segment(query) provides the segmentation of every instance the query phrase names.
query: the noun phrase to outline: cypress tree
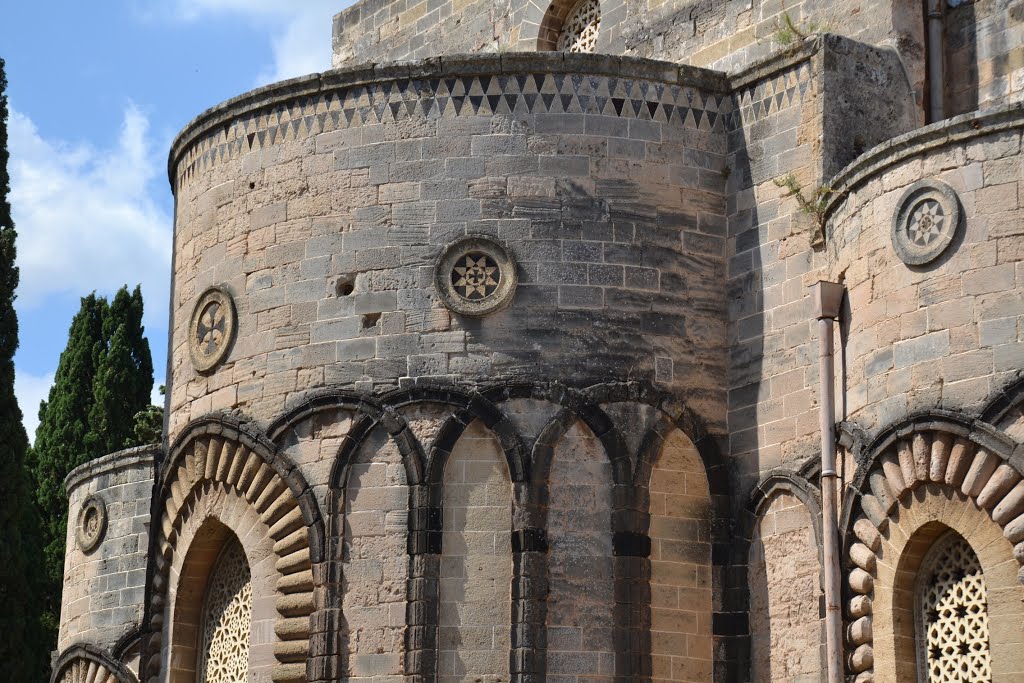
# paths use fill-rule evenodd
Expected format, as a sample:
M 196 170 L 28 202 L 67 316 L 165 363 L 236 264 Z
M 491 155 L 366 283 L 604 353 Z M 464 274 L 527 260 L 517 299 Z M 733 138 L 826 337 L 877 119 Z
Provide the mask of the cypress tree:
M 91 294 L 81 299 L 81 305 L 71 324 L 67 346 L 60 357 L 54 380 L 46 401 L 41 402 L 32 459 L 36 499 L 42 522 L 45 590 L 41 600 L 44 624 L 48 630 L 50 643 L 54 644 L 59 620 L 68 510 L 63 480 L 72 469 L 102 454 L 102 444 L 89 436 L 89 417 L 93 402 L 93 380 L 104 350 L 103 327 L 108 307 L 105 300 Z
M 93 385 L 93 403 L 90 413 L 90 432 L 87 438 L 89 450 L 107 453 L 136 444 L 134 436 L 135 415 L 149 407 L 153 381 L 153 367 L 149 347 L 142 324 L 143 304 L 141 291 L 138 285 L 130 295 L 124 286 L 115 295 L 104 324 L 105 350 L 98 363 Z
M 36 489 L 36 500 L 42 519 L 45 588 L 41 602 L 49 646 L 54 646 L 59 620 L 68 513 L 66 492 L 62 483 L 69 472 L 85 462 L 132 445 L 151 443 L 153 416 L 147 414 L 153 382 L 153 364 L 142 321 L 143 303 L 140 287 L 129 293 L 127 287 L 122 287 L 108 306 L 107 299 L 91 294 L 83 299 L 70 327 L 67 345 L 60 358 L 48 399 L 40 404 L 39 423 L 31 456 Z
M 34 579 L 39 562 L 36 520 L 31 502 L 30 483 L 25 464 L 28 441 L 14 391 L 14 354 L 18 346 L 18 320 L 13 304 L 20 271 L 16 266 L 16 233 L 8 200 L 9 187 L 7 139 L 7 106 L 4 61 L 0 58 L 0 634 L 0 657 L 9 681 L 40 681 L 45 679 L 46 653 L 40 634 L 38 604 L 34 597 L 39 587 Z

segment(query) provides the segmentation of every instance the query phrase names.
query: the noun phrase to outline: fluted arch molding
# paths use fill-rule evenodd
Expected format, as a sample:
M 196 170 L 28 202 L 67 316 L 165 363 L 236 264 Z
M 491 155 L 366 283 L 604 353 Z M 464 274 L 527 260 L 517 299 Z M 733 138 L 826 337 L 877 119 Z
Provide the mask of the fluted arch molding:
M 996 523 L 1010 544 L 1024 543 L 1024 470 L 1021 466 L 1021 447 L 1015 440 L 981 420 L 967 418 L 951 412 L 935 410 L 910 416 L 885 428 L 865 447 L 855 475 L 848 489 L 840 526 L 844 534 L 844 566 L 845 588 L 850 597 L 846 609 L 847 667 L 851 675 L 866 675 L 873 670 L 872 605 L 878 553 L 900 501 L 924 486 L 947 487 L 959 492 Z M 1024 562 L 1024 553 L 1014 555 Z
M 324 559 L 324 524 L 313 493 L 297 467 L 267 436 L 250 424 L 228 415 L 211 415 L 192 421 L 179 434 L 159 468 L 152 504 L 153 525 L 146 610 L 148 632 L 141 665 L 141 678 L 146 681 L 159 681 L 164 620 L 168 606 L 169 574 L 177 548 L 178 536 L 193 511 L 212 485 L 228 487 L 257 513 L 261 522 L 267 526 L 280 578 L 277 585 L 276 664 L 272 677 L 281 683 L 300 683 L 306 680 L 307 663 L 323 639 L 311 638 L 310 619 L 318 606 L 314 576 Z
M 57 659 L 49 679 L 51 683 L 75 683 L 79 680 L 87 680 L 96 683 L 137 683 L 137 679 L 128 668 L 116 660 L 105 650 L 87 643 L 81 643 L 70 646 L 61 653 Z

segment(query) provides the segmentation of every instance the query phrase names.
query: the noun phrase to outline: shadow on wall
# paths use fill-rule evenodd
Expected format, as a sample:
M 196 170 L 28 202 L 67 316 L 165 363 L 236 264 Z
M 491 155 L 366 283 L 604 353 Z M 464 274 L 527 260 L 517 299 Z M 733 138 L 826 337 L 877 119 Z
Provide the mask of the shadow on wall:
M 944 61 L 945 103 L 946 117 L 950 117 L 977 110 L 979 106 L 981 78 L 980 70 L 985 66 L 979 62 L 977 33 L 984 28 L 976 24 L 976 4 L 970 0 L 934 0 L 945 4 L 943 14 L 944 43 L 941 57 Z M 1006 77 L 1006 63 L 1001 64 L 1003 73 L 999 73 L 997 60 L 993 60 L 994 73 L 986 74 L 986 80 Z
M 1007 17 L 993 16 L 979 26 L 975 2 L 971 0 L 897 0 L 893 5 L 893 27 L 897 49 L 917 104 L 918 124 L 930 123 L 978 109 L 980 99 L 979 86 L 992 90 L 996 79 L 1005 79 L 1008 68 L 1006 56 L 993 57 L 990 65 L 980 65 L 978 58 L 978 32 L 994 34 L 1006 25 Z M 994 15 L 1011 14 L 997 10 Z M 982 68 L 986 85 L 982 86 Z M 940 92 L 933 92 L 936 87 L 942 88 Z
M 759 683 L 819 680 L 823 668 L 822 631 L 819 609 L 821 596 L 818 546 L 811 516 L 802 500 L 788 492 L 777 492 L 762 506 L 762 517 L 751 542 L 749 559 L 751 632 L 751 681 Z

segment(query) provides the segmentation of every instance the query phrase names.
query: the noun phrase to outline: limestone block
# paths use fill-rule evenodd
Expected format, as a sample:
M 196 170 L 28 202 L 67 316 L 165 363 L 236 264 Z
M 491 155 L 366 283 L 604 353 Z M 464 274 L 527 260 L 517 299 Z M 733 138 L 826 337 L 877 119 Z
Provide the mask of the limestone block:
M 918 482 L 928 482 L 930 474 L 931 438 L 930 433 L 916 432 L 912 439 L 912 450 L 914 463 L 915 477 Z
M 847 627 L 847 639 L 849 643 L 855 646 L 859 646 L 872 641 L 872 620 L 870 616 L 864 616 L 857 619 Z
M 902 440 L 897 443 L 896 447 L 897 455 L 902 475 L 908 489 L 912 489 L 916 487 L 919 482 L 912 443 L 906 440 Z
M 866 595 L 856 595 L 849 600 L 848 607 L 848 615 L 854 619 L 872 614 L 872 601 L 870 597 Z
M 854 543 L 850 549 L 850 558 L 852 562 L 860 568 L 867 572 L 874 573 L 876 560 L 876 556 L 866 545 L 859 543 Z
M 972 458 L 974 453 L 974 445 L 966 439 L 961 438 L 957 438 L 953 445 L 947 465 L 945 477 L 945 483 L 951 487 L 960 488 L 972 462 Z
M 874 664 L 873 653 L 873 646 L 866 644 L 862 644 L 855 649 L 849 656 L 850 668 L 855 672 L 862 672 L 871 668 Z
M 961 492 L 973 498 L 977 498 L 1001 462 L 999 458 L 984 449 L 979 449 L 975 455 L 961 486 Z
M 995 507 L 992 513 L 993 520 L 998 524 L 1004 526 L 1009 522 L 1024 513 L 1024 480 L 1016 484 L 1003 498 Z
M 848 584 L 853 591 L 862 595 L 866 595 L 872 592 L 874 584 L 874 580 L 871 574 L 856 566 L 849 574 Z
M 877 552 L 881 544 L 881 536 L 877 528 L 868 519 L 861 517 L 855 521 L 853 529 L 855 534 L 859 540 L 873 552 Z
M 932 442 L 929 467 L 929 477 L 932 482 L 941 483 L 944 481 L 948 462 L 950 457 L 954 438 L 953 435 L 945 433 L 936 434 Z
M 907 489 L 907 484 L 904 478 L 900 462 L 895 453 L 890 450 L 885 453 L 880 460 L 883 471 L 888 482 L 892 492 L 897 499 L 900 498 Z
M 1012 466 L 1007 463 L 1002 463 L 996 469 L 987 483 L 977 497 L 977 504 L 987 510 L 991 510 L 1014 487 L 1021 482 L 1021 477 Z

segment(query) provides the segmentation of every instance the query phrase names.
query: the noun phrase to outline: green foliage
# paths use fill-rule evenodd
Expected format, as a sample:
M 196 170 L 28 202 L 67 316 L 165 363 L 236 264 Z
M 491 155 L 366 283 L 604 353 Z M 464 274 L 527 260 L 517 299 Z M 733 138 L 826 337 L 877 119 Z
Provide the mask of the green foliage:
M 773 180 L 775 185 L 786 190 L 785 197 L 795 197 L 801 212 L 811 217 L 814 221 L 816 232 L 811 246 L 819 246 L 823 241 L 827 207 L 829 202 L 829 197 L 835 191 L 828 185 L 823 185 L 813 190 L 809 196 L 805 195 L 802 187 L 792 173 Z
M 137 444 L 134 440 L 134 420 L 137 413 L 148 406 L 153 383 L 153 367 L 148 342 L 144 336 L 142 322 L 143 305 L 140 287 L 136 287 L 132 295 L 124 288 L 117 292 L 104 323 L 105 352 L 100 358 L 93 383 L 93 404 L 89 414 L 89 432 L 87 443 L 89 450 L 106 453 Z
M 825 32 L 832 28 L 832 22 L 820 23 L 816 21 L 806 20 L 798 23 L 794 22 L 788 11 L 783 11 L 781 20 L 776 20 L 775 29 L 772 35 L 772 39 L 781 46 L 792 47 L 806 39 L 812 35 Z
M 157 443 L 162 440 L 163 422 L 164 415 L 163 406 L 151 405 L 145 409 L 136 413 L 133 419 L 132 435 L 124 442 L 124 447 L 129 447 Z
M 35 579 L 39 562 L 38 527 L 31 500 L 31 485 L 25 465 L 28 442 L 14 391 L 14 354 L 18 346 L 18 323 L 13 304 L 20 271 L 16 266 L 16 233 L 8 200 L 9 187 L 7 139 L 7 107 L 4 62 L 0 58 L 0 634 L 0 661 L 4 662 L 6 681 L 44 681 L 48 673 L 47 651 L 42 633 L 36 596 L 40 588 Z
M 152 360 L 142 324 L 143 305 L 140 287 L 131 292 L 125 287 L 117 292 L 112 304 L 94 294 L 84 297 L 69 330 L 68 343 L 60 358 L 48 399 L 41 403 L 35 444 L 31 452 L 37 504 L 42 520 L 45 592 L 42 597 L 43 621 L 49 632 L 50 644 L 54 643 L 59 617 L 68 512 L 64 478 L 76 467 L 95 458 L 138 443 L 135 436 L 136 415 L 148 409 L 153 380 Z M 145 433 L 148 444 L 152 429 Z

